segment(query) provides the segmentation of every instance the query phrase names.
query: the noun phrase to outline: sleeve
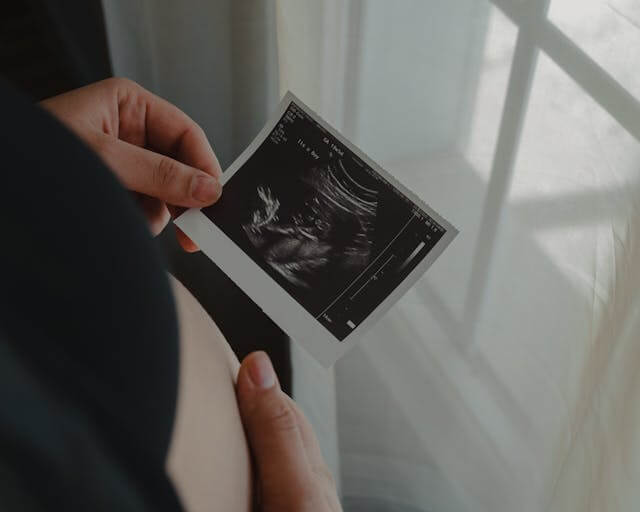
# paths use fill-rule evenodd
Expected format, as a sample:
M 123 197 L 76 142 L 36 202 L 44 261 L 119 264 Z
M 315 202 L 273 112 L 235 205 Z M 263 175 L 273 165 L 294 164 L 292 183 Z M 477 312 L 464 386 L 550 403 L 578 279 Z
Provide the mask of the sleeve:
M 178 360 L 178 329 L 173 299 L 161 258 L 137 205 L 99 158 L 47 113 L 36 107 L 0 82 L 0 146 L 2 182 L 0 208 L 0 270 L 3 276 L 0 291 L 0 331 L 9 362 L 21 365 L 19 373 L 11 374 L 11 364 L 0 372 L 3 397 L 0 418 L 0 460 L 5 471 L 11 467 L 29 494 L 39 497 L 46 509 L 81 510 L 175 510 L 181 507 L 164 467 L 172 431 L 176 404 Z M 75 496 L 93 500 L 90 507 L 80 506 L 73 501 Z M 108 497 L 121 497 L 125 506 L 116 506 Z

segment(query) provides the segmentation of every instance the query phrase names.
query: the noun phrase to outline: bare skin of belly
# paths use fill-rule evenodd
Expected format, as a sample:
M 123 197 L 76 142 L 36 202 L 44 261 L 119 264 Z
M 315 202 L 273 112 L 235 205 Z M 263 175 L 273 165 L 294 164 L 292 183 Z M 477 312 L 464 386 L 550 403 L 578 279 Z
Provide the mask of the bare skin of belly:
M 217 510 L 247 512 L 251 509 L 252 483 L 249 450 L 238 410 L 234 386 L 239 365 L 238 361 L 217 326 L 198 302 L 182 284 L 170 276 L 175 297 L 180 329 L 180 350 L 178 398 L 175 424 L 167 464 L 167 471 L 177 490 L 185 507 L 189 512 L 212 511 Z

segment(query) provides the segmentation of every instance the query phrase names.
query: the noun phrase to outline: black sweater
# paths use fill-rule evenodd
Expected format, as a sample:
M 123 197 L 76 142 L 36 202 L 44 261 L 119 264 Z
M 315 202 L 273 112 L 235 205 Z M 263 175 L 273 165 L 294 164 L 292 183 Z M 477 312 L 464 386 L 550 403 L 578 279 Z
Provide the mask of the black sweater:
M 165 461 L 174 420 L 178 364 L 177 322 L 172 296 L 161 258 L 134 200 L 93 152 L 49 115 L 0 82 L 0 238 L 0 473 L 0 510 L 119 510 L 180 510 L 179 500 L 165 473 Z

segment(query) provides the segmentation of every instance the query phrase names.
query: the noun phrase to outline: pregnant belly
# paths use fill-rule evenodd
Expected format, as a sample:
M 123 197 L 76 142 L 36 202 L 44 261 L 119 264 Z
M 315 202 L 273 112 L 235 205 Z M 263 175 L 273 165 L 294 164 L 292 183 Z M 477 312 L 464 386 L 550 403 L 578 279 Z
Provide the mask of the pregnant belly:
M 180 329 L 180 357 L 178 401 L 174 428 L 167 465 L 167 470 L 188 512 L 217 510 L 240 511 L 249 511 L 251 507 L 251 471 L 248 447 L 236 403 L 234 383 L 239 364 L 223 336 L 213 321 L 187 289 L 175 279 L 171 278 L 176 304 Z

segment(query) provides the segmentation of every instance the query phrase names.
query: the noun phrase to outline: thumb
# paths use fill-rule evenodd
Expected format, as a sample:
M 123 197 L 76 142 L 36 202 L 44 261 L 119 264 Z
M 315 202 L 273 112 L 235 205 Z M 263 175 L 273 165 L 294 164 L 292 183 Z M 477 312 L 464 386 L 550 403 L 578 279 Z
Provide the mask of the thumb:
M 221 195 L 222 187 L 217 178 L 210 175 L 201 170 L 191 167 L 169 157 L 134 145 L 118 139 L 109 137 L 104 139 L 98 151 L 99 153 L 128 189 L 156 198 L 173 205 L 188 207 L 201 207 L 209 205 L 216 201 Z
M 241 417 L 256 466 L 259 489 L 263 510 L 301 510 L 300 505 L 307 502 L 313 494 L 313 479 L 311 466 L 308 460 L 297 415 L 288 398 L 281 390 L 269 358 L 264 352 L 255 352 L 244 358 L 238 374 L 237 387 L 237 397 Z

